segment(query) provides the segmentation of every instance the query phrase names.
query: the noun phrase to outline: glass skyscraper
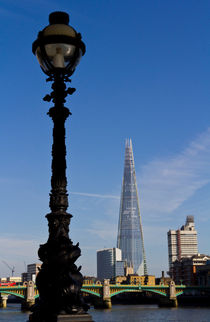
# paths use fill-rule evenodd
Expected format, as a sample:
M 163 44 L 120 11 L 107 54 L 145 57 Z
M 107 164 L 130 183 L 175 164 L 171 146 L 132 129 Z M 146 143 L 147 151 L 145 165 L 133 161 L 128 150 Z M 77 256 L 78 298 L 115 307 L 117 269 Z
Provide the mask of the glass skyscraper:
M 134 162 L 132 144 L 131 140 L 126 139 L 124 173 L 122 186 L 121 199 L 118 229 L 117 247 L 122 250 L 122 260 L 126 260 L 128 265 L 132 265 L 135 273 L 142 275 L 147 275 L 147 269 L 143 237 L 143 232 L 140 211 L 136 179 Z

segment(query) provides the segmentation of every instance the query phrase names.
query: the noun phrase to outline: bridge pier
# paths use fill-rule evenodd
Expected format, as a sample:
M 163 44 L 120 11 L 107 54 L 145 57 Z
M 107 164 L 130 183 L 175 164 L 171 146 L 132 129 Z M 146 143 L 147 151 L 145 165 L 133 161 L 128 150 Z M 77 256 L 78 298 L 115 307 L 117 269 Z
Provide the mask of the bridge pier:
M 177 298 L 170 299 L 169 297 L 162 297 L 162 295 L 160 299 L 159 297 L 159 301 L 158 305 L 161 307 L 178 307 L 178 305 Z
M 93 304 L 95 309 L 110 309 L 112 306 L 111 299 L 104 300 L 101 298 L 97 298 L 93 300 L 95 301 L 94 302 Z
M 6 308 L 7 306 L 8 295 L 4 294 L 1 294 L 0 301 L 0 308 Z
M 111 280 L 107 279 L 104 279 L 103 290 L 103 304 L 104 308 L 111 308 L 112 306 L 110 294 L 110 288 L 109 281 Z
M 112 305 L 111 298 L 107 299 L 103 299 L 102 306 L 103 304 L 103 308 L 107 308 L 108 309 L 112 308 Z
M 104 279 L 103 287 L 102 292 L 102 297 L 96 300 L 95 299 L 94 308 L 101 308 L 110 309 L 112 306 L 110 294 L 110 290 L 109 279 Z
M 173 281 L 171 281 L 169 285 L 169 299 L 172 305 L 172 307 L 178 307 L 178 303 L 176 293 L 176 289 L 175 282 Z
M 159 302 L 159 306 L 176 307 L 178 307 L 178 303 L 176 295 L 176 289 L 174 281 L 171 281 L 169 285 L 169 292 L 167 297 L 161 298 Z
M 24 311 L 30 311 L 30 308 L 35 304 L 35 300 L 31 301 L 29 301 L 23 300 L 21 303 L 21 310 Z
M 27 287 L 25 300 L 22 301 L 21 306 L 21 310 L 30 310 L 30 309 L 35 303 L 35 298 L 34 285 L 33 281 L 29 281 L 27 284 Z

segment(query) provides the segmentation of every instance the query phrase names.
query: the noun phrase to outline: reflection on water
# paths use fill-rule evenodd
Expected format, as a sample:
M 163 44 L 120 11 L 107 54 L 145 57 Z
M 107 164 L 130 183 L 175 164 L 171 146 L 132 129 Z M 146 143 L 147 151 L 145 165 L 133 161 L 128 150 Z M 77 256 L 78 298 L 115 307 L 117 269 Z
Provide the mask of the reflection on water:
M 95 322 L 210 322 L 210 308 L 189 307 L 181 308 L 160 308 L 154 305 L 113 305 L 112 310 L 94 310 L 92 307 L 89 312 L 92 316 Z M 9 322 L 27 322 L 29 312 L 23 314 L 20 310 L 20 304 L 8 304 L 8 307 L 5 309 L 0 309 L 0 322 L 6 321 Z

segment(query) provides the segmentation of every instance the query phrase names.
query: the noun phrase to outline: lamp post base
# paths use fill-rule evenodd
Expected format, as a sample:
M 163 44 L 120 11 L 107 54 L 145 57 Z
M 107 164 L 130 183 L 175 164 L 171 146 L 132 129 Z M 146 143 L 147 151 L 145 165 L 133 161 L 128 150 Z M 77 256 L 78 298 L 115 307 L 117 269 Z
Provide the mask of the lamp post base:
M 94 322 L 90 314 L 86 313 L 87 314 L 75 314 L 59 315 L 56 317 L 55 315 L 53 318 L 53 322 Z M 33 319 L 32 315 L 33 314 L 29 315 L 29 320 L 27 322 L 33 321 L 40 322 L 41 322 L 40 319 L 36 320 Z M 49 316 L 49 320 L 48 318 L 45 318 L 41 321 L 51 322 L 52 320 Z
M 57 322 L 95 322 L 92 319 L 91 315 L 89 314 L 72 314 L 68 315 L 58 315 L 57 320 Z

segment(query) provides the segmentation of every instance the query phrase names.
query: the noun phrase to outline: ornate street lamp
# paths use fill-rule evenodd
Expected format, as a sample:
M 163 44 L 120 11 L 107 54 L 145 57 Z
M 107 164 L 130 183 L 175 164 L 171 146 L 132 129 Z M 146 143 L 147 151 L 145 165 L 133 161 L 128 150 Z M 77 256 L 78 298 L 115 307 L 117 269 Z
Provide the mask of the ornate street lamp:
M 39 246 L 38 254 L 40 259 L 43 263 L 37 277 L 36 283 L 39 293 L 39 301 L 32 309 L 32 313 L 29 318 L 29 321 L 37 322 L 72 321 L 92 321 L 91 315 L 87 314 L 88 307 L 84 302 L 80 292 L 82 286 L 83 278 L 80 272 L 81 267 L 77 268 L 75 262 L 81 253 L 79 243 L 74 246 L 69 236 L 69 226 L 72 215 L 66 212 L 68 204 L 66 169 L 65 123 L 65 121 L 70 114 L 69 109 L 64 106 L 66 96 L 73 93 L 76 89 L 72 88 L 66 89 L 65 82 L 70 81 L 69 76 L 71 76 L 79 62 L 81 56 L 85 54 L 85 45 L 81 39 L 81 35 L 74 30 L 69 24 L 69 14 L 62 12 L 52 12 L 49 17 L 49 25 L 39 32 L 37 40 L 33 43 L 32 50 L 36 56 L 44 73 L 49 76 L 47 81 L 52 81 L 52 93 L 44 97 L 45 101 L 52 101 L 55 105 L 49 109 L 48 115 L 52 118 L 54 124 L 53 135 L 52 158 L 52 169 L 50 202 L 49 204 L 51 212 L 45 216 L 48 220 L 49 230 L 49 237 L 47 243 Z

